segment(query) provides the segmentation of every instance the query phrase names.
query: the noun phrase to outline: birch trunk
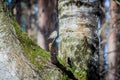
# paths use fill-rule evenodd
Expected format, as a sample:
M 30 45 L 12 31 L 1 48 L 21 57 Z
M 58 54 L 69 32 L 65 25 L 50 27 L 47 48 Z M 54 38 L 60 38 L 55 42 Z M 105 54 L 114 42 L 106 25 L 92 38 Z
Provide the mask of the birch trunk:
M 65 61 L 72 70 L 73 71 L 75 76 L 80 80 L 86 80 L 87 78 L 90 80 L 98 80 L 98 45 L 99 43 L 97 33 L 98 17 L 95 16 L 95 14 L 99 9 L 99 1 L 97 0 L 86 0 L 82 1 L 74 0 L 59 0 L 59 42 L 59 49 L 58 56 L 60 59 Z

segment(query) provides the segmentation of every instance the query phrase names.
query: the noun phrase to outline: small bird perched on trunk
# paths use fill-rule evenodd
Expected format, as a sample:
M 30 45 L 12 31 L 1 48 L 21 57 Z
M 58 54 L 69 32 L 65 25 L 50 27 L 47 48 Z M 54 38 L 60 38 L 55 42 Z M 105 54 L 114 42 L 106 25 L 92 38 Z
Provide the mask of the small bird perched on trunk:
M 56 45 L 56 40 L 58 37 L 58 32 L 57 31 L 53 31 L 49 37 L 48 39 L 49 41 L 49 50 L 51 51 L 54 44 Z

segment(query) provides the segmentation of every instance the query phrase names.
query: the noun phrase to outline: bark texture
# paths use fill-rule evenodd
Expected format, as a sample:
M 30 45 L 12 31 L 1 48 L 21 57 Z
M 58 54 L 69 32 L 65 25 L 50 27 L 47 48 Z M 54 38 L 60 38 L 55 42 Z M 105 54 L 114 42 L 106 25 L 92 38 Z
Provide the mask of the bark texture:
M 108 42 L 108 74 L 107 79 L 112 80 L 119 80 L 120 79 L 119 75 L 118 71 L 119 73 L 119 61 L 120 61 L 118 57 L 120 53 L 119 46 L 120 46 L 119 39 L 120 34 L 119 36 L 120 27 L 119 29 L 120 24 L 119 26 L 118 15 L 118 8 L 117 4 L 114 0 L 110 0 L 110 18 L 111 16 L 109 29 Z
M 79 80 L 86 80 L 87 78 L 90 80 L 98 80 L 98 72 L 97 67 L 98 69 L 98 62 L 97 64 L 98 58 L 98 40 L 97 33 L 98 17 L 96 17 L 96 10 L 99 10 L 99 1 L 97 0 L 92 1 L 94 0 L 85 1 L 87 0 L 82 1 L 74 0 L 59 0 L 59 47 L 58 56 L 60 59 L 65 61 L 66 65 L 70 67 L 72 70 L 74 74 L 77 78 Z
M 62 76 L 65 74 L 62 74 L 60 70 L 55 66 L 51 64 L 50 59 L 50 54 L 46 51 L 42 49 L 38 46 L 28 37 L 26 33 L 22 32 L 19 25 L 18 25 L 14 19 L 15 18 L 10 17 L 4 2 L 4 0 L 0 0 L 0 79 L 3 80 L 60 80 L 64 79 L 65 76 Z

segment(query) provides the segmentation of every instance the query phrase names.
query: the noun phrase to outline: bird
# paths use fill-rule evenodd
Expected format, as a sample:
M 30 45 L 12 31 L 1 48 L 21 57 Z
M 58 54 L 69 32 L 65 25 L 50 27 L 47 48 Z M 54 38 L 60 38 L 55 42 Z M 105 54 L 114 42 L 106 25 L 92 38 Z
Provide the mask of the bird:
M 48 38 L 49 39 L 53 39 L 57 37 L 58 36 L 58 32 L 56 30 L 52 32 Z
M 53 31 L 48 38 L 49 42 L 49 46 L 48 44 L 49 48 L 49 50 L 52 51 L 52 48 L 55 43 L 56 46 L 56 40 L 58 37 L 58 32 L 57 31 Z

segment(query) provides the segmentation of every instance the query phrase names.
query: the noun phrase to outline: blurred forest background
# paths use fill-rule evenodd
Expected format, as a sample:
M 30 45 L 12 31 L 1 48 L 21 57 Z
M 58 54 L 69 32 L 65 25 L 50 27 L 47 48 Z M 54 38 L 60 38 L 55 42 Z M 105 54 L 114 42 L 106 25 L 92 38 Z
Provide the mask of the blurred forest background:
M 31 39 L 37 43 L 37 35 L 38 21 L 38 1 L 36 0 L 6 0 L 7 4 L 8 7 L 12 14 L 13 15 L 14 15 L 18 23 L 21 27 L 24 32 L 28 33 L 28 36 L 32 38 Z
M 7 6 L 12 16 L 14 16 L 17 22 L 20 26 L 23 31 L 27 33 L 29 37 L 45 50 L 49 50 L 51 55 L 50 57 L 51 59 L 51 63 L 55 65 L 64 73 L 70 78 L 73 80 L 100 80 L 106 80 L 119 80 L 120 78 L 120 68 L 119 64 L 120 60 L 119 57 L 120 49 L 119 51 L 120 42 L 120 38 L 119 17 L 119 8 L 120 2 L 117 0 L 58 0 L 6 0 Z M 59 11 L 59 25 L 60 27 L 58 29 L 58 9 Z M 56 43 L 59 41 L 59 47 Z M 59 34 L 59 36 L 60 42 L 58 39 L 57 39 Z M 62 80 L 67 80 L 67 77 L 64 79 Z M 53 36 L 51 36 L 51 33 L 53 33 Z M 58 7 L 58 2 L 59 4 L 59 10 Z

